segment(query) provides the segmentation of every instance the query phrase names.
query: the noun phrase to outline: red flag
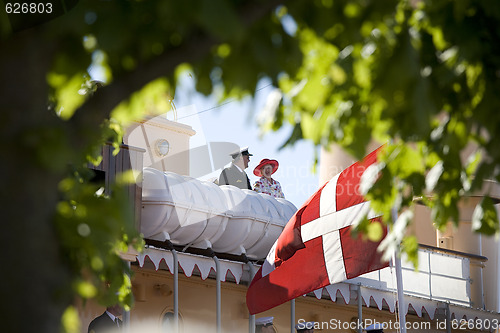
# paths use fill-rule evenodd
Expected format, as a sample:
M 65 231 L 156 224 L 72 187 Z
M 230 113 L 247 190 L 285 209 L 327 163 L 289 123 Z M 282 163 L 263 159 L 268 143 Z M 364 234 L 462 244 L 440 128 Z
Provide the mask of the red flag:
M 376 251 L 380 242 L 364 241 L 361 237 L 353 238 L 350 233 L 351 225 L 366 214 L 373 223 L 380 218 L 371 213 L 368 204 L 359 190 L 361 176 L 368 167 L 376 162 L 380 148 L 371 153 L 362 160 L 352 165 L 334 177 L 316 192 L 292 217 L 271 249 L 266 259 L 252 281 L 247 292 L 247 305 L 251 314 L 260 313 L 311 291 L 388 266 L 388 262 L 381 262 L 381 254 Z

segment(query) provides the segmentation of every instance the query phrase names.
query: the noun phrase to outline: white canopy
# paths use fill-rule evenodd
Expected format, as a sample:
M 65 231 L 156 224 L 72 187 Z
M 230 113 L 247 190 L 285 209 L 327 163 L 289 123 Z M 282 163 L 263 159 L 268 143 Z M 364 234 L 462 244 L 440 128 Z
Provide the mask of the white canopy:
M 143 207 L 141 221 L 141 232 L 148 238 L 162 241 L 169 240 L 176 245 L 182 245 L 205 249 L 210 248 L 217 252 L 239 255 L 246 254 L 249 258 L 256 259 L 264 258 L 280 234 L 284 226 L 293 215 L 297 209 L 292 203 L 284 199 L 276 199 L 266 194 L 259 194 L 253 191 L 240 189 L 229 185 L 219 186 L 210 182 L 202 182 L 196 179 L 169 172 L 164 172 L 150 168 L 144 168 L 143 185 Z

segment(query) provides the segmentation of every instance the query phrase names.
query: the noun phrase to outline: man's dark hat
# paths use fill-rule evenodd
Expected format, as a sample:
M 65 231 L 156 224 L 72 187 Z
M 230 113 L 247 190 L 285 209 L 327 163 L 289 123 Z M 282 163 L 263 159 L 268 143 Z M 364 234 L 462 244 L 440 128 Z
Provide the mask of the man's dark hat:
M 253 154 L 249 153 L 248 148 L 249 147 L 243 147 L 237 151 L 233 152 L 230 154 L 233 159 L 237 157 L 241 154 L 242 155 L 253 156 Z

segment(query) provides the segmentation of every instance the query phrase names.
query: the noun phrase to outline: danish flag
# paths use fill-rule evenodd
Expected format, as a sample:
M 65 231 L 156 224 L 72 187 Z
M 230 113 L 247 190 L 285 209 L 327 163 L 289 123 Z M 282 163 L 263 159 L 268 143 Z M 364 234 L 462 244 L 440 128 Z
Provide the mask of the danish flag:
M 260 313 L 307 293 L 334 283 L 340 282 L 388 266 L 387 262 L 381 262 L 381 255 L 377 250 L 379 243 L 361 239 L 361 234 L 354 238 L 351 234 L 351 225 L 366 216 L 373 223 L 381 222 L 379 217 L 370 210 L 369 202 L 365 200 L 359 189 L 361 177 L 365 170 L 377 161 L 377 154 L 382 148 L 378 148 L 363 159 L 347 168 L 324 185 L 301 207 L 289 221 L 270 251 L 266 259 L 249 286 L 246 297 L 248 310 L 252 314 Z

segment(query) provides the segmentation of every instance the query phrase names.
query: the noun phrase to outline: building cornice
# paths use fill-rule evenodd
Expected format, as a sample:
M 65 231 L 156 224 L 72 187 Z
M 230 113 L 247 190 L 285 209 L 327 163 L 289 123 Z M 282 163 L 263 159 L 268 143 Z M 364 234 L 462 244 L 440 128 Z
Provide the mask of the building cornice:
M 148 126 L 156 127 L 164 130 L 171 131 L 192 136 L 197 132 L 193 130 L 191 126 L 177 122 L 172 121 L 160 116 L 156 117 L 146 117 L 143 119 L 135 122 L 139 125 L 144 125 L 147 123 Z

